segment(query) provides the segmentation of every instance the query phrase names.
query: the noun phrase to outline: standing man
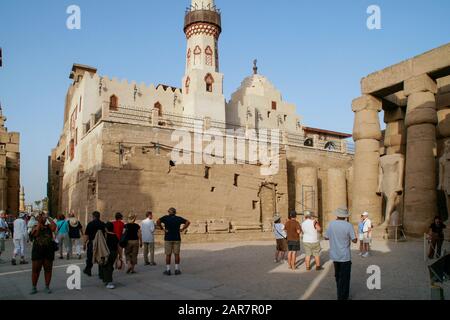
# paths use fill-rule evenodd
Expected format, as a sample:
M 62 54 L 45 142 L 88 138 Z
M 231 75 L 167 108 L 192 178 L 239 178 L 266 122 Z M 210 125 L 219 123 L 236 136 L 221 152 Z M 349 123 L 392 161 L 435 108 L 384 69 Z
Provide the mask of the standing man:
M 141 224 L 142 241 L 144 244 L 144 258 L 146 266 L 157 266 L 154 259 L 155 243 L 154 237 L 155 227 L 155 223 L 153 220 L 153 215 L 151 211 L 146 213 L 146 218 Z M 148 257 L 150 251 L 150 262 Z
M 5 219 L 6 215 L 4 210 L 0 211 L 0 257 L 3 252 L 5 252 L 5 244 L 6 234 L 8 230 L 8 225 Z M 3 260 L 0 259 L 0 263 L 4 263 Z
M 319 233 L 323 230 L 322 229 L 319 223 L 310 211 L 305 211 L 305 218 L 306 220 L 302 223 L 301 227 L 303 234 L 303 242 L 306 254 L 305 261 L 307 271 L 311 271 L 311 263 L 310 265 L 311 256 L 314 256 L 315 261 L 316 271 L 320 271 L 324 269 L 321 267 L 320 258 L 320 254 L 321 250 Z
M 289 268 L 294 271 L 297 269 L 296 264 L 296 260 L 297 254 L 300 250 L 300 235 L 302 231 L 300 223 L 297 220 L 297 214 L 294 210 L 289 213 L 289 219 L 285 225 L 285 229 L 287 234 L 288 248 L 288 262 Z
M 357 240 L 353 226 L 347 220 L 349 217 L 348 209 L 340 208 L 333 213 L 337 216 L 337 220 L 330 223 L 327 231 L 326 232 L 325 239 L 330 241 L 330 260 L 334 261 L 336 283 L 337 285 L 337 292 L 338 300 L 348 300 L 349 298 L 351 273 L 351 268 L 352 264 L 351 259 L 351 242 L 356 244 Z
M 13 239 L 14 245 L 14 249 L 12 261 L 12 265 L 16 265 L 16 258 L 19 254 L 21 258 L 20 264 L 29 264 L 25 259 L 25 248 L 28 238 L 27 225 L 25 221 L 26 213 L 20 213 L 19 218 L 14 221 L 14 230 L 15 230 Z
M 180 233 L 186 231 L 191 222 L 181 217 L 176 216 L 176 209 L 171 207 L 168 211 L 169 215 L 162 218 L 157 221 L 157 226 L 162 229 L 165 233 L 165 243 L 166 265 L 166 271 L 163 273 L 168 276 L 172 275 L 171 274 L 171 257 L 173 253 L 175 256 L 175 275 L 181 275 L 180 267 L 181 235 Z M 180 227 L 183 225 L 183 228 Z
M 362 257 L 366 258 L 369 257 L 370 253 L 370 249 L 372 230 L 372 224 L 370 219 L 369 218 L 369 213 L 365 211 L 362 215 L 363 225 L 363 246 L 364 244 Z
M 86 266 L 83 272 L 90 277 L 92 276 L 93 258 L 93 242 L 98 231 L 105 231 L 105 225 L 100 219 L 101 214 L 97 211 L 92 213 L 93 220 L 86 226 L 84 237 L 84 250 L 86 253 Z

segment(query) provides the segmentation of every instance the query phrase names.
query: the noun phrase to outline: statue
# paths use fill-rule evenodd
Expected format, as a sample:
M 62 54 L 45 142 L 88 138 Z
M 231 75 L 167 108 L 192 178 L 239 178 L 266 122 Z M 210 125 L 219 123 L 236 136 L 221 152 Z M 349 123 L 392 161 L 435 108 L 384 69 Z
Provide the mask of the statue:
M 384 195 L 387 199 L 385 216 L 385 220 L 382 226 L 386 227 L 390 225 L 391 221 L 391 215 L 395 212 L 400 201 L 400 197 L 403 193 L 403 184 L 405 168 L 405 157 L 401 154 L 394 154 L 392 155 L 387 155 L 382 157 L 380 161 L 379 176 L 379 184 L 377 194 L 380 195 Z M 399 223 L 397 220 L 397 226 Z
M 447 210 L 449 213 L 450 205 L 450 140 L 445 141 L 445 147 L 443 155 L 439 160 L 439 181 L 438 190 L 444 192 L 446 198 Z M 447 212 L 447 217 L 442 218 L 448 218 L 448 214 Z

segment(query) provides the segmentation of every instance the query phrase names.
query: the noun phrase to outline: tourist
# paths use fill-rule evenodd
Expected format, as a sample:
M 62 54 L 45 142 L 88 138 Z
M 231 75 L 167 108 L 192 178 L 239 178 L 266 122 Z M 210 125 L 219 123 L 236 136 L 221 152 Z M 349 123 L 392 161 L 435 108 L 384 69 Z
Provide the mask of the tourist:
M 358 237 L 360 245 L 360 251 L 359 256 L 363 256 L 365 252 L 364 249 L 364 217 L 365 216 L 361 215 L 360 221 L 358 224 Z
M 86 266 L 83 272 L 90 277 L 92 275 L 93 259 L 93 242 L 95 238 L 98 231 L 105 231 L 105 224 L 100 220 L 101 214 L 97 211 L 92 213 L 93 219 L 86 227 L 84 235 L 84 250 L 86 253 Z
M 17 256 L 20 256 L 20 264 L 29 264 L 25 259 L 25 247 L 27 243 L 28 239 L 27 225 L 25 221 L 26 213 L 20 213 L 19 218 L 14 221 L 14 230 L 15 230 L 13 238 L 14 248 L 12 262 L 11 260 L 12 265 L 16 265 L 16 260 Z
M 34 226 L 31 234 L 31 238 L 33 242 L 32 249 L 32 289 L 31 294 L 37 294 L 37 284 L 42 268 L 44 268 L 45 285 L 47 294 L 52 293 L 50 286 L 52 275 L 53 264 L 55 256 L 55 252 L 57 244 L 54 240 L 53 233 L 56 231 L 57 227 L 55 223 L 47 218 L 44 214 L 39 214 L 37 218 L 37 225 Z
M 115 221 L 113 221 L 114 228 L 114 232 L 116 235 L 119 241 L 119 243 L 122 238 L 123 234 L 125 225 L 123 221 L 123 215 L 119 212 L 115 214 Z M 115 266 L 117 270 L 121 270 L 124 268 L 123 257 L 123 248 L 119 245 L 118 251 L 118 255 Z
M 154 254 L 155 252 L 155 240 L 154 236 L 155 228 L 155 223 L 153 220 L 153 213 L 150 211 L 146 213 L 146 219 L 141 223 L 142 241 L 144 245 L 144 260 L 146 266 L 156 266 Z M 150 262 L 149 259 L 149 253 L 150 255 Z
M 127 223 L 124 228 L 124 232 L 126 237 L 127 244 L 126 245 L 125 252 L 126 260 L 128 265 L 127 274 L 136 274 L 135 267 L 138 262 L 138 258 L 139 248 L 142 247 L 142 239 L 141 228 L 136 222 L 137 217 L 133 214 L 128 216 Z
M 2 253 L 5 252 L 5 242 L 6 236 L 8 229 L 8 225 L 5 219 L 6 218 L 5 211 L 1 210 L 3 211 L 0 211 L 0 263 L 4 263 L 4 262 L 1 258 Z
M 57 220 L 56 224 L 57 226 L 57 233 L 56 238 L 59 245 L 59 259 L 64 259 L 63 253 L 64 251 L 64 247 L 65 247 L 67 255 L 67 260 L 69 260 L 69 224 L 66 218 L 63 214 L 61 214 L 57 216 Z
M 311 270 L 310 260 L 313 255 L 315 260 L 316 271 L 320 271 L 323 270 L 320 261 L 320 254 L 321 250 L 319 233 L 323 230 L 322 229 L 317 219 L 313 215 L 310 211 L 305 211 L 305 221 L 302 223 L 301 228 L 303 235 L 303 243 L 305 250 L 306 256 L 305 258 L 306 270 L 309 271 Z
M 370 246 L 372 239 L 372 223 L 370 219 L 369 218 L 369 213 L 365 211 L 362 215 L 363 223 L 363 240 L 364 244 L 362 257 L 366 258 L 369 257 L 370 253 Z
M 14 215 L 10 214 L 9 213 L 6 217 L 6 221 L 8 225 L 8 231 L 7 238 L 8 238 L 12 239 L 14 235 L 14 222 L 16 219 Z
M 351 259 L 351 242 L 356 244 L 358 240 L 355 235 L 353 225 L 346 221 L 349 217 L 349 213 L 347 209 L 339 208 L 333 214 L 337 216 L 337 220 L 331 222 L 329 225 L 325 235 L 325 239 L 330 241 L 330 260 L 334 261 L 335 274 L 337 289 L 337 296 L 338 300 L 348 300 L 349 298 L 351 273 L 351 268 L 352 264 Z
M 287 236 L 284 225 L 281 221 L 281 217 L 277 214 L 274 218 L 274 225 L 273 230 L 276 241 L 276 246 L 275 261 L 273 262 L 277 263 L 286 261 L 286 253 L 288 249 L 287 240 Z
M 114 227 L 113 223 L 109 222 L 106 225 L 106 240 L 107 246 L 109 250 L 109 255 L 107 261 L 103 265 L 99 266 L 101 270 L 102 279 L 107 289 L 115 289 L 115 285 L 113 283 L 113 278 L 114 264 L 116 260 L 118 252 L 119 246 L 119 241 L 114 231 Z
M 76 253 L 79 260 L 82 258 L 81 253 L 81 237 L 83 234 L 83 229 L 80 221 L 76 218 L 74 213 L 69 214 L 69 230 L 68 234 L 69 240 L 69 250 L 67 254 L 68 255 L 68 259 L 70 258 L 73 252 L 73 248 L 75 247 Z
M 297 220 L 297 214 L 294 210 L 289 213 L 289 219 L 285 225 L 285 229 L 287 234 L 288 248 L 288 262 L 289 268 L 294 271 L 297 269 L 296 262 L 297 254 L 300 250 L 300 235 L 302 231 L 300 223 Z
M 165 244 L 166 266 L 166 270 L 163 275 L 171 276 L 171 261 L 172 253 L 175 257 L 175 275 L 181 275 L 180 265 L 181 259 L 180 252 L 181 254 L 181 233 L 188 229 L 190 221 L 176 215 L 177 213 L 176 208 L 171 208 L 168 210 L 168 214 L 157 221 L 157 226 L 165 232 Z M 183 228 L 180 227 L 183 225 Z
M 430 243 L 429 256 L 428 254 L 429 259 L 434 259 L 435 255 L 438 260 L 441 256 L 442 247 L 444 240 L 444 234 L 443 230 L 447 227 L 446 226 L 442 221 L 443 220 L 439 217 L 435 217 L 434 222 L 430 225 L 428 237 L 429 237 Z

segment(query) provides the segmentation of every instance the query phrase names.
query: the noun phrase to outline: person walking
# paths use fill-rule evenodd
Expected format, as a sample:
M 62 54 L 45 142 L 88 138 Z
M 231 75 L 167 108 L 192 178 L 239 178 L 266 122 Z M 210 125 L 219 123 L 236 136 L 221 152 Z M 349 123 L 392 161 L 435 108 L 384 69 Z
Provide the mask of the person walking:
M 281 217 L 277 214 L 274 218 L 274 225 L 273 230 L 276 241 L 276 247 L 275 258 L 274 262 L 277 263 L 286 261 L 286 254 L 288 250 L 287 240 L 287 236 L 284 225 L 281 221 Z
M 61 214 L 57 216 L 57 223 L 56 221 L 57 229 L 57 233 L 56 238 L 59 245 L 59 259 L 64 259 L 64 249 L 66 249 L 67 260 L 69 260 L 70 256 L 69 255 L 69 224 L 67 220 L 66 219 L 65 215 Z
M 93 241 L 94 241 L 98 231 L 105 231 L 105 224 L 100 220 L 101 214 L 97 210 L 91 214 L 93 219 L 86 227 L 84 235 L 84 243 L 83 248 L 86 253 L 86 264 L 85 268 L 83 272 L 90 277 L 92 276 L 93 258 Z
M 305 211 L 305 221 L 301 224 L 301 229 L 303 233 L 303 243 L 305 250 L 306 256 L 305 258 L 306 270 L 309 271 L 311 270 L 311 263 L 310 265 L 311 256 L 314 256 L 315 261 L 316 271 L 320 271 L 323 270 L 320 261 L 320 254 L 321 250 L 320 241 L 320 237 L 319 233 L 323 230 L 322 229 L 318 221 L 310 211 Z
M 181 217 L 177 216 L 177 212 L 175 208 L 170 208 L 167 215 L 161 218 L 157 222 L 157 226 L 164 231 L 165 235 L 165 244 L 166 266 L 166 271 L 164 271 L 164 275 L 171 276 L 171 261 L 172 253 L 175 257 L 175 275 L 181 275 L 180 265 L 181 259 L 181 233 L 188 229 L 191 223 L 187 220 Z
M 17 256 L 20 256 L 20 264 L 29 264 L 25 259 L 25 247 L 27 243 L 28 239 L 27 225 L 25 221 L 26 213 L 20 213 L 19 217 L 14 222 L 14 229 L 15 231 L 13 237 L 14 248 L 12 260 L 11 259 L 12 266 L 17 264 L 16 260 Z
M 119 212 L 115 214 L 115 221 L 112 222 L 114 227 L 114 232 L 116 235 L 119 241 L 119 243 L 122 238 L 123 234 L 125 225 L 123 221 L 123 215 Z M 123 253 L 124 249 L 119 245 L 117 259 L 115 265 L 116 269 L 121 270 L 123 270 L 124 266 L 123 259 Z
M 372 223 L 370 219 L 369 218 L 369 213 L 365 211 L 362 215 L 363 221 L 363 232 L 364 252 L 362 256 L 364 258 L 366 258 L 370 256 L 370 247 L 372 239 Z
M 68 258 L 69 260 L 73 253 L 73 248 L 75 247 L 77 257 L 79 260 L 82 258 L 81 253 L 81 238 L 83 234 L 83 229 L 81 223 L 76 217 L 74 213 L 69 214 L 69 222 L 68 220 L 69 226 L 68 234 L 69 242 Z
M 113 278 L 114 264 L 117 258 L 118 251 L 119 247 L 119 241 L 114 231 L 114 227 L 113 223 L 109 222 L 105 225 L 106 233 L 106 240 L 107 246 L 109 250 L 109 255 L 107 260 L 104 264 L 100 266 L 101 271 L 102 279 L 107 289 L 115 289 L 115 286 L 113 282 Z
M 46 292 L 50 295 L 52 293 L 50 286 L 52 275 L 53 264 L 55 256 L 55 252 L 57 244 L 55 243 L 53 234 L 58 229 L 55 223 L 47 218 L 42 212 L 37 217 L 37 223 L 33 228 L 31 232 L 31 239 L 33 243 L 32 248 L 32 289 L 31 294 L 37 294 L 37 285 L 42 268 L 44 268 L 44 272 Z
M 352 265 L 351 258 L 351 244 L 352 242 L 356 244 L 358 240 L 355 235 L 354 227 L 346 220 L 350 217 L 348 210 L 344 208 L 339 208 L 333 213 L 337 218 L 337 220 L 331 222 L 329 225 L 325 235 L 325 239 L 330 242 L 330 260 L 334 261 L 335 274 L 337 289 L 337 296 L 338 300 L 348 300 L 350 291 L 351 269 Z
M 364 217 L 361 215 L 360 221 L 358 225 L 358 238 L 360 246 L 359 248 L 360 250 L 359 256 L 363 256 L 365 252 L 364 249 Z
M 296 262 L 297 255 L 300 250 L 300 235 L 302 231 L 300 223 L 297 220 L 297 214 L 294 210 L 289 213 L 289 219 L 285 225 L 285 230 L 287 234 L 288 250 L 288 262 L 289 268 L 294 271 L 297 269 Z
M 142 239 L 141 228 L 136 222 L 137 217 L 133 214 L 129 214 L 127 221 L 128 223 L 125 225 L 124 230 L 126 237 L 127 244 L 125 250 L 126 261 L 128 265 L 127 274 L 136 274 L 135 267 L 138 262 L 138 258 L 139 248 L 142 247 Z
M 5 252 L 5 243 L 6 235 L 8 231 L 8 225 L 5 219 L 6 217 L 5 211 L 1 210 L 3 211 L 0 211 L 0 263 L 5 263 L 1 258 L 2 253 Z
M 446 225 L 443 223 L 441 218 L 439 217 L 435 217 L 434 221 L 430 226 L 428 236 L 430 243 L 429 256 L 428 254 L 429 259 L 434 259 L 435 255 L 438 260 L 441 256 L 442 247 L 444 240 L 444 229 L 446 229 Z
M 153 220 L 153 213 L 150 211 L 146 213 L 146 219 L 141 223 L 142 241 L 144 245 L 144 260 L 146 266 L 156 266 L 155 259 L 154 254 L 155 256 L 155 241 L 154 234 L 156 226 Z M 149 253 L 150 255 L 150 262 L 149 259 Z

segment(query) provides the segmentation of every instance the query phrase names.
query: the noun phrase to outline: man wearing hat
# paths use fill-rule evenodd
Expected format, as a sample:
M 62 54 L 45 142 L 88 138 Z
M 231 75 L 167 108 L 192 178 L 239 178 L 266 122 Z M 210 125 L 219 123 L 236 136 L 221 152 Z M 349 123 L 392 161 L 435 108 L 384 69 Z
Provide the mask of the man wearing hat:
M 337 216 L 337 220 L 331 222 L 329 225 L 325 235 L 325 239 L 330 241 L 330 260 L 334 261 L 336 283 L 337 285 L 337 294 L 338 300 L 348 300 L 349 298 L 351 273 L 351 268 L 352 264 L 351 259 L 351 243 L 357 243 L 357 240 L 353 226 L 347 220 L 349 217 L 349 211 L 345 208 L 338 208 L 333 214 Z
M 274 220 L 273 230 L 276 241 L 275 263 L 284 262 L 286 258 L 286 253 L 288 250 L 287 240 L 287 236 L 284 225 L 281 221 L 281 217 L 278 213 L 277 215 L 275 215 L 273 222 Z
M 5 211 L 1 210 L 0 213 L 0 257 L 5 250 L 5 244 L 6 234 L 8 230 L 8 225 L 5 219 L 6 216 Z M 5 263 L 1 260 L 0 258 L 0 263 Z
M 175 256 L 175 275 L 181 275 L 180 266 L 181 233 L 188 229 L 190 222 L 183 218 L 176 215 L 177 213 L 175 208 L 170 208 L 167 215 L 161 218 L 157 222 L 157 226 L 165 232 L 165 243 L 166 265 L 166 270 L 163 275 L 171 276 L 171 257 L 173 253 Z
M 370 249 L 371 237 L 372 227 L 372 223 L 370 219 L 369 218 L 369 213 L 365 211 L 362 215 L 362 219 L 363 245 L 363 251 L 361 256 L 365 258 L 369 257 L 370 253 L 369 254 Z
M 13 257 L 11 261 L 12 265 L 16 265 L 16 258 L 19 254 L 21 259 L 19 264 L 26 264 L 29 262 L 25 261 L 25 246 L 28 239 L 27 224 L 25 220 L 26 213 L 20 213 L 18 218 L 14 221 L 14 230 L 15 230 L 13 239 L 14 247 Z

